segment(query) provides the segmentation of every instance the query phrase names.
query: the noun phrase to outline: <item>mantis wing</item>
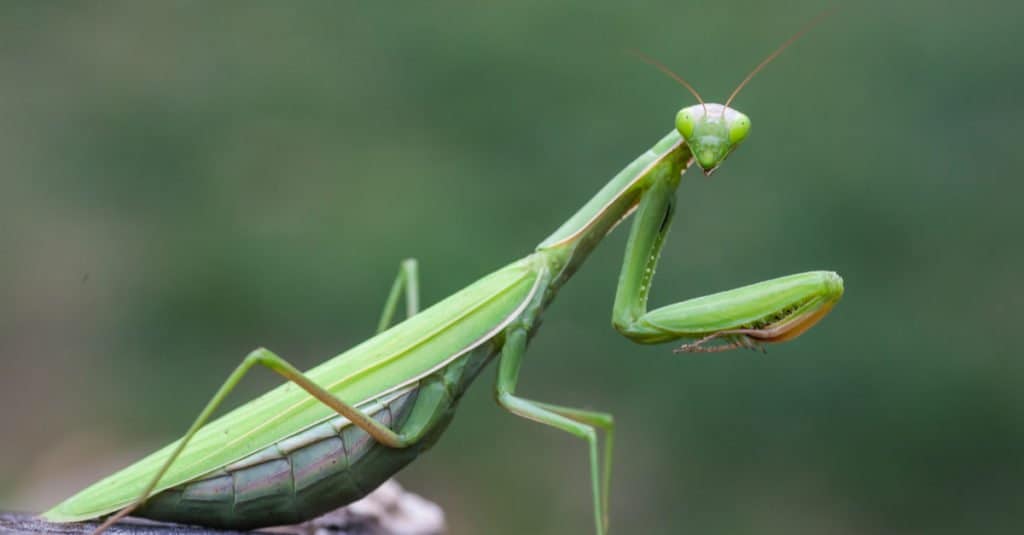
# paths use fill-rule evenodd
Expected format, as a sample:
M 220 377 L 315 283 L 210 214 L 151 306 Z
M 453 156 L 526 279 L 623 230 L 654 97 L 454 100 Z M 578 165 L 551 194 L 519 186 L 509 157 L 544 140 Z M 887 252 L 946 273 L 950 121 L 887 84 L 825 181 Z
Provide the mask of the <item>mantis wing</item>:
M 533 257 L 526 257 L 487 276 L 431 307 L 309 371 L 310 378 L 345 401 L 358 406 L 413 382 L 487 342 L 521 311 L 536 290 L 537 273 Z M 280 440 L 338 415 L 292 383 L 286 383 L 220 417 L 200 430 L 154 489 L 156 493 L 204 475 L 261 450 Z M 172 444 L 87 488 L 43 514 L 47 520 L 59 522 L 86 520 L 119 510 L 134 501 L 174 448 Z

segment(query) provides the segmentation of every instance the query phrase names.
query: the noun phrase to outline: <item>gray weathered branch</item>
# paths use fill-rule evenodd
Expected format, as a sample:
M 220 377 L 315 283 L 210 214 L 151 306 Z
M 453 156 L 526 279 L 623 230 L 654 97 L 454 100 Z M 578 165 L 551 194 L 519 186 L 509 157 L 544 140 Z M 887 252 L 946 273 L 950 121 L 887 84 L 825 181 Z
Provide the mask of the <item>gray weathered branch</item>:
M 412 493 L 404 491 L 394 480 L 388 482 L 360 501 L 298 526 L 261 529 L 261 533 L 304 535 L 441 535 L 444 531 L 444 519 L 442 510 L 436 505 Z M 32 514 L 14 513 L 0 513 L 0 534 L 51 534 L 88 535 L 99 523 L 90 522 L 57 524 L 44 521 Z M 158 523 L 135 519 L 128 519 L 110 528 L 106 533 L 110 535 L 227 535 L 238 532 L 223 531 L 200 527 Z

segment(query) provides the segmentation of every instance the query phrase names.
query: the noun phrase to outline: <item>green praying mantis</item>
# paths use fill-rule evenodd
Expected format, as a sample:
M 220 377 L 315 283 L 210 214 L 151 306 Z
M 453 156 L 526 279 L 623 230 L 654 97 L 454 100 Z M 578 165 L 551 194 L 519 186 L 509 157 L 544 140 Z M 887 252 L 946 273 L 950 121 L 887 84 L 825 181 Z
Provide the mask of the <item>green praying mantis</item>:
M 181 439 L 78 493 L 42 515 L 57 523 L 107 518 L 94 532 L 99 533 L 128 514 L 147 518 L 221 528 L 244 529 L 301 522 L 361 498 L 433 445 L 450 422 L 462 394 L 487 364 L 498 359 L 495 393 L 498 404 L 513 414 L 571 433 L 587 443 L 595 525 L 598 535 L 607 533 L 614 423 L 612 415 L 526 399 L 516 394 L 522 357 L 545 309 L 605 236 L 631 214 L 635 219 L 627 243 L 612 312 L 613 326 L 627 338 L 643 345 L 689 339 L 676 352 L 710 352 L 757 347 L 798 337 L 830 312 L 843 293 L 843 280 L 831 271 L 816 271 L 790 275 L 649 310 L 646 306 L 654 272 L 675 209 L 675 191 L 685 170 L 695 162 L 709 176 L 749 134 L 750 118 L 728 105 L 756 73 L 815 23 L 811 22 L 767 57 L 742 81 L 724 105 L 705 102 L 687 82 L 653 60 L 642 57 L 684 85 L 699 101 L 677 112 L 674 129 L 626 167 L 528 255 L 488 275 L 425 310 L 419 311 L 417 262 L 405 260 L 387 298 L 376 336 L 304 373 L 283 358 L 262 347 L 250 353 L 230 375 Z M 288 382 L 210 422 L 211 416 L 236 385 L 255 366 L 266 367 L 284 377 Z M 392 319 L 404 292 L 408 318 L 392 326 Z M 599 430 L 604 432 L 603 451 L 599 447 Z

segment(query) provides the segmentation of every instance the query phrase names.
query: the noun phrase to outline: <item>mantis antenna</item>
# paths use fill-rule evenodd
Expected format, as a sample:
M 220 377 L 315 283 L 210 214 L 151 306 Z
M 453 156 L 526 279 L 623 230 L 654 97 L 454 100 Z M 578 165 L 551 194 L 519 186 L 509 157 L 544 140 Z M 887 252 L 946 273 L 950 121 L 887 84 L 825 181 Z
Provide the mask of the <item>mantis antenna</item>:
M 745 85 L 764 67 L 773 60 L 797 40 L 837 10 L 838 6 L 822 12 L 807 23 L 757 65 L 742 81 L 731 94 L 725 103 L 722 111 L 723 116 L 726 109 Z
M 699 94 L 687 81 L 667 67 L 656 60 L 636 50 L 630 50 L 630 52 L 641 60 L 655 67 L 678 82 L 693 94 L 701 105 L 706 115 L 707 115 L 707 109 L 705 103 Z

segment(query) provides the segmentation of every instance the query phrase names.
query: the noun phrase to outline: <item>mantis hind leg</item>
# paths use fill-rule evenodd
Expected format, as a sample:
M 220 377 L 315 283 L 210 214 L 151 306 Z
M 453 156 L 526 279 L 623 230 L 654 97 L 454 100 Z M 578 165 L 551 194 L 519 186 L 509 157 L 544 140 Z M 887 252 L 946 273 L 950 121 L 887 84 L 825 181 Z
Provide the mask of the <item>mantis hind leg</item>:
M 508 329 L 501 354 L 496 389 L 496 398 L 499 405 L 514 414 L 570 433 L 587 441 L 589 448 L 589 459 L 596 530 L 598 535 L 604 535 L 608 528 L 608 502 L 614 430 L 614 420 L 611 414 L 559 406 L 517 397 L 515 393 L 521 361 L 527 343 L 527 330 L 521 326 Z M 597 428 L 605 431 L 603 464 L 600 460 Z
M 416 443 L 427 427 L 422 426 L 408 433 L 397 433 L 374 419 L 362 411 L 338 398 L 318 385 L 287 361 L 266 349 L 261 348 L 251 352 L 221 386 L 196 419 L 146 487 L 136 500 L 110 517 L 94 531 L 92 535 L 98 535 L 118 521 L 129 514 L 149 498 L 161 479 L 199 429 L 203 427 L 227 396 L 250 370 L 254 366 L 259 365 L 270 369 L 302 388 L 315 398 L 350 420 L 353 424 L 364 430 L 376 441 L 389 447 L 404 448 Z
M 406 316 L 410 317 L 419 312 L 419 296 L 418 263 L 415 258 L 408 258 L 401 262 L 398 274 L 389 292 L 376 332 L 379 333 L 387 329 L 391 324 L 401 292 L 404 286 L 406 297 Z

